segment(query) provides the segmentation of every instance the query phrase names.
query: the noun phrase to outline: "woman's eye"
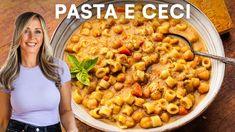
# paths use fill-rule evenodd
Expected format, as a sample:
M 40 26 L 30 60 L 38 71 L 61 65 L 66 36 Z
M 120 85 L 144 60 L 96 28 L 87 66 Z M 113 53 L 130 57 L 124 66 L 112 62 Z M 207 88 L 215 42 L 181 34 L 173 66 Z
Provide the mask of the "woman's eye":
M 41 31 L 38 30 L 34 32 L 37 34 L 41 34 Z
M 29 30 L 25 30 L 24 33 L 26 34 L 30 32 Z

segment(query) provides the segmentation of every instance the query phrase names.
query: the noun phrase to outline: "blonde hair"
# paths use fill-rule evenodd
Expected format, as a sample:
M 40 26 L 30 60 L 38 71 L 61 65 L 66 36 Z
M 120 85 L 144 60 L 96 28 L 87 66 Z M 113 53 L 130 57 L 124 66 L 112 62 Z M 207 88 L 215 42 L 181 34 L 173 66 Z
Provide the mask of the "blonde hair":
M 19 73 L 21 61 L 20 47 L 19 44 L 26 26 L 32 19 L 36 18 L 40 21 L 43 32 L 43 43 L 38 53 L 38 61 L 40 68 L 45 76 L 50 80 L 54 81 L 57 87 L 60 87 L 60 84 L 61 80 L 58 72 L 58 68 L 59 68 L 54 62 L 55 58 L 53 56 L 52 49 L 50 45 L 45 21 L 41 15 L 33 12 L 28 12 L 21 14 L 17 19 L 15 23 L 15 29 L 11 46 L 8 57 L 6 61 L 3 65 L 0 71 L 0 84 L 2 84 L 5 89 L 9 90 L 13 90 L 12 83 L 17 77 Z

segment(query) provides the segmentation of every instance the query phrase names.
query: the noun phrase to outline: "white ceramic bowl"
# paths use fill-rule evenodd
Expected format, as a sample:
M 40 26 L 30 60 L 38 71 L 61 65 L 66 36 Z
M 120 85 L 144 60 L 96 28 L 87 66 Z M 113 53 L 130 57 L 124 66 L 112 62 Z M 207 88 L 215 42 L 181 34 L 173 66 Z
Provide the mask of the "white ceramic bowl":
M 210 87 L 209 91 L 205 97 L 190 113 L 175 121 L 162 126 L 157 128 L 145 129 L 145 130 L 157 132 L 155 131 L 165 131 L 174 129 L 179 127 L 189 122 L 201 114 L 209 106 L 216 96 L 220 89 L 224 77 L 225 65 L 226 64 L 213 60 L 212 63 Z M 210 21 L 203 13 L 193 6 L 191 6 L 191 19 L 188 20 L 197 30 L 201 36 L 205 43 L 209 53 L 217 55 L 224 56 L 224 49 L 219 35 L 212 23 Z M 54 47 L 54 52 L 56 57 L 63 58 L 64 49 L 67 41 L 74 31 L 79 27 L 81 23 L 86 20 L 80 19 L 81 20 L 75 19 L 71 19 L 67 20 L 65 19 L 58 27 L 56 31 L 53 36 L 52 43 L 53 49 Z M 139 131 L 143 131 L 143 129 L 128 129 L 124 130 L 117 127 L 113 125 L 107 124 L 90 116 L 84 109 L 72 101 L 72 105 L 73 111 L 76 117 L 77 118 L 88 125 L 101 130 L 108 131 L 133 131 L 137 132 Z M 110 4 L 108 3 L 117 4 L 122 4 L 128 1 L 123 0 L 117 1 L 112 0 L 108 1 L 109 0 L 103 0 L 99 1 L 93 0 L 89 0 L 91 1 L 85 2 L 90 4 L 97 3 L 101 3 Z M 176 3 L 169 0 L 157 0 L 159 1 L 151 0 L 146 0 L 142 1 L 145 2 L 158 3 L 156 2 L 165 3 L 172 3 L 170 4 Z M 183 1 L 176 1 L 184 6 L 188 2 Z M 139 2 L 135 0 L 130 3 Z M 78 6 L 78 10 L 80 11 L 80 6 Z M 94 16 L 95 14 L 94 10 L 93 12 Z

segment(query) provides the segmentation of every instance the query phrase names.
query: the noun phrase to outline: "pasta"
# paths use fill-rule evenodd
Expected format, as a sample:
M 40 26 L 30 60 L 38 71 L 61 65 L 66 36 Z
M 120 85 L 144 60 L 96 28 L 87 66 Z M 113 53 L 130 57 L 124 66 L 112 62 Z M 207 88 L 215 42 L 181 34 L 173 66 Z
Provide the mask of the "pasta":
M 148 114 L 150 114 L 154 112 L 155 108 L 155 104 L 153 103 L 148 102 L 144 104 L 143 103 L 143 107 Z
M 99 118 L 101 118 L 101 114 L 100 116 L 99 113 L 100 108 L 96 108 L 92 110 L 88 113 L 91 115 L 91 116 L 98 119 Z
M 171 36 L 166 36 L 165 33 L 176 33 L 184 36 L 192 43 L 194 50 L 206 52 L 207 50 L 201 37 L 192 25 L 182 19 L 177 20 L 172 18 L 162 20 L 155 18 L 149 20 L 144 18 L 141 11 L 143 6 L 140 4 L 136 4 L 134 13 L 135 19 L 125 19 L 125 15 L 122 11 L 117 13 L 117 19 L 110 18 L 106 19 L 99 19 L 93 18 L 83 23 L 68 40 L 65 50 L 65 61 L 68 62 L 71 72 L 73 67 L 66 58 L 67 53 L 75 55 L 79 62 L 98 57 L 98 60 L 93 69 L 89 70 L 89 79 L 91 83 L 87 86 L 79 82 L 76 78 L 72 79 L 72 84 L 73 88 L 72 95 L 74 102 L 84 107 L 91 116 L 102 121 L 109 122 L 113 122 L 122 129 L 126 129 L 138 126 L 142 128 L 152 128 L 159 127 L 177 119 L 192 111 L 201 99 L 210 89 L 211 68 L 213 63 L 208 58 L 194 55 L 187 44 L 179 38 Z M 146 12 L 152 12 L 150 9 Z
M 128 105 L 124 105 L 122 108 L 121 113 L 122 113 L 129 116 L 132 114 L 133 110 L 133 108 L 132 107 Z
M 179 111 L 179 107 L 176 105 L 172 103 L 168 104 L 166 109 L 168 113 L 173 114 L 177 114 Z

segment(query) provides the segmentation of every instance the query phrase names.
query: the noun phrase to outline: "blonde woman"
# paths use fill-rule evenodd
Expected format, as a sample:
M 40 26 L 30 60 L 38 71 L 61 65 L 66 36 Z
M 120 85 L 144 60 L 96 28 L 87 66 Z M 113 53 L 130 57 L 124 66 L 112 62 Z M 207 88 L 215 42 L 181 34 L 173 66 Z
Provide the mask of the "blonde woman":
M 26 12 L 18 17 L 15 24 L 15 30 L 12 44 L 8 58 L 5 64 L 1 67 L 0 74 L 0 105 L 1 103 L 0 122 L 1 128 L 9 132 L 61 132 L 60 121 L 67 132 L 77 132 L 78 130 L 75 123 L 75 119 L 71 109 L 71 102 L 70 79 L 71 79 L 68 67 L 63 61 L 52 57 L 52 53 L 49 41 L 45 22 L 42 16 L 36 13 L 30 12 Z

